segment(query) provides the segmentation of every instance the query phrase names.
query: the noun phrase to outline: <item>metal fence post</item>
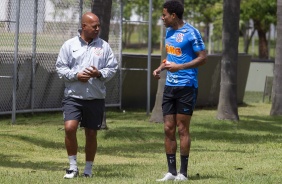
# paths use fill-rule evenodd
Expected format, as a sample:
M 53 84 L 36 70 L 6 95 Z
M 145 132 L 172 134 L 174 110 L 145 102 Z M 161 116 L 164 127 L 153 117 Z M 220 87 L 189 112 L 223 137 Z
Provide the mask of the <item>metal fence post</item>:
M 35 91 L 34 93 L 35 85 L 35 74 L 36 56 L 36 50 L 37 28 L 37 24 L 38 6 L 38 0 L 34 0 L 34 20 L 33 29 L 33 33 L 32 38 L 33 36 L 32 51 L 32 66 L 31 83 L 31 109 L 33 114 L 34 104 L 34 99 Z
M 151 44 L 152 26 L 152 0 L 149 0 L 149 21 L 148 38 L 148 55 L 147 72 L 147 115 L 151 114 L 150 113 L 150 101 L 151 79 L 151 56 L 152 48 Z
M 18 46 L 19 32 L 19 28 L 20 10 L 20 0 L 17 0 L 16 15 L 16 26 L 15 39 L 15 43 L 14 48 L 15 46 L 14 57 L 14 62 L 13 79 L 13 94 L 12 111 L 12 123 L 13 125 L 16 121 L 16 100 L 17 82 L 17 76 L 18 58 Z

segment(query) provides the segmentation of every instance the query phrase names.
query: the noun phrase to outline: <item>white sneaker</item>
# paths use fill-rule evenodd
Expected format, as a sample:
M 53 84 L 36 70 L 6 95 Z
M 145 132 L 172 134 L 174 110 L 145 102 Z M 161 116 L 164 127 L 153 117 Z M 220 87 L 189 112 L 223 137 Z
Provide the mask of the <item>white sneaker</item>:
M 79 171 L 77 170 L 71 170 L 67 169 L 66 172 L 65 176 L 63 177 L 66 179 L 71 179 L 77 177 L 79 175 Z
M 175 181 L 184 181 L 189 179 L 182 174 L 180 173 L 175 177 Z
M 175 180 L 176 176 L 172 175 L 169 171 L 168 173 L 166 173 L 162 179 L 158 179 L 155 181 L 162 181 Z

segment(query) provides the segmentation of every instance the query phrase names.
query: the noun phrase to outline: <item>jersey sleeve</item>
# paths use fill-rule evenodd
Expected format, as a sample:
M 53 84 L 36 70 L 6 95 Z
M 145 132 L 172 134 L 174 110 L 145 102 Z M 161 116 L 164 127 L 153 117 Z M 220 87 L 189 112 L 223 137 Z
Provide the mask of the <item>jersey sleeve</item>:
M 194 51 L 194 52 L 198 52 L 204 50 L 205 50 L 205 45 L 203 41 L 202 37 L 199 31 L 195 29 L 191 32 L 190 40 L 189 40 L 191 43 L 192 47 Z

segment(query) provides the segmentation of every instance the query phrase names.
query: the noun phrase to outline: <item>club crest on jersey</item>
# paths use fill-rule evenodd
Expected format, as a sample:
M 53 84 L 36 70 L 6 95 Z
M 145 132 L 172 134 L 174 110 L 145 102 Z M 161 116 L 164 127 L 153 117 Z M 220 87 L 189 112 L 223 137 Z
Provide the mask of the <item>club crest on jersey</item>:
M 177 34 L 176 38 L 176 42 L 180 43 L 181 42 L 183 41 L 184 34 L 182 33 L 178 33 L 180 34 Z
M 101 56 L 103 53 L 103 49 L 99 47 L 93 47 L 94 54 L 98 56 Z

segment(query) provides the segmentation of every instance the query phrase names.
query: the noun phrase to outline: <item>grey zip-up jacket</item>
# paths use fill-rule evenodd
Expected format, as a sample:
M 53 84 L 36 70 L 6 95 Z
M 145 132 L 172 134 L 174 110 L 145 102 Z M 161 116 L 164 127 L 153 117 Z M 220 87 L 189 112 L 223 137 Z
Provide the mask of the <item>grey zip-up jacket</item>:
M 65 84 L 65 88 L 64 93 L 65 97 L 69 96 L 75 98 L 86 100 L 99 99 L 105 99 L 106 95 L 106 88 L 104 83 L 111 79 L 115 74 L 118 68 L 118 64 L 113 52 L 108 43 L 103 40 L 99 38 L 94 39 L 91 43 L 87 44 L 80 36 L 80 33 L 79 35 L 66 41 L 61 48 L 56 62 L 56 70 L 60 78 L 64 80 Z M 77 77 L 77 73 L 82 71 L 86 68 L 91 66 L 95 66 L 101 73 L 103 75 L 99 78 L 91 78 L 85 83 L 78 81 Z

